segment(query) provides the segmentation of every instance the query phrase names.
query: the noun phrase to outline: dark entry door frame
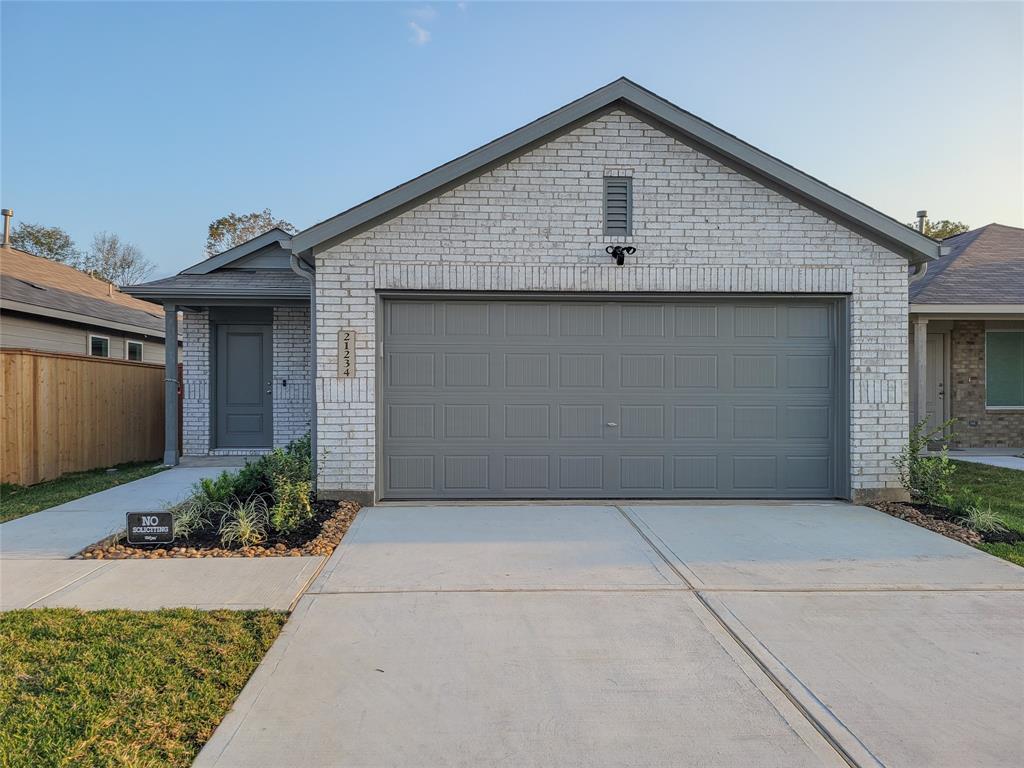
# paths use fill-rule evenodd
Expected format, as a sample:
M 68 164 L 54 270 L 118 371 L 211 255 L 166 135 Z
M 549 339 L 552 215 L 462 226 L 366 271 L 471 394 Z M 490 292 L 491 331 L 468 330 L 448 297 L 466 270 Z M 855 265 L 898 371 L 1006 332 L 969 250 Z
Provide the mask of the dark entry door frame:
M 230 448 L 271 448 L 273 443 L 273 332 L 272 307 L 234 307 L 210 309 L 211 447 L 215 449 Z

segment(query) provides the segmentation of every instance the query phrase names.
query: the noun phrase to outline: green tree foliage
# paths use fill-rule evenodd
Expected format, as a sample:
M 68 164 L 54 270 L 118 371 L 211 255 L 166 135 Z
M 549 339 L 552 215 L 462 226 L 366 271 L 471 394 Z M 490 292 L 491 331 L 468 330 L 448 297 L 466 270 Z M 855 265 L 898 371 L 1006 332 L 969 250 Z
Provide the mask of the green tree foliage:
M 209 225 L 205 251 L 208 258 L 234 247 L 277 227 L 289 233 L 297 232 L 296 227 L 286 220 L 275 218 L 270 209 L 244 214 L 230 213 L 214 220 Z
M 971 228 L 963 222 L 945 219 L 937 221 L 925 220 L 924 234 L 929 237 L 936 240 L 941 240 L 949 238 L 967 231 Z M 916 222 L 908 223 L 908 225 L 916 230 L 918 226 Z
M 59 262 L 75 265 L 80 256 L 79 252 L 69 234 L 60 227 L 24 222 L 14 225 L 11 234 L 11 242 L 14 247 L 40 257 Z

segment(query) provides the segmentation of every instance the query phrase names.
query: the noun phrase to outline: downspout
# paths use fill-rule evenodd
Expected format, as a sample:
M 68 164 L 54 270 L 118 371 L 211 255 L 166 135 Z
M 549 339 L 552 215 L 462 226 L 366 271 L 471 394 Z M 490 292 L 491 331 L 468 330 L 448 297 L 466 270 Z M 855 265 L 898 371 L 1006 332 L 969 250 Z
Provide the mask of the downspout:
M 315 271 L 297 257 L 294 253 L 290 253 L 290 266 L 292 271 L 309 281 L 310 287 L 310 343 L 309 356 L 311 411 L 310 436 L 311 444 L 311 490 L 314 495 L 317 489 L 318 462 L 317 417 L 316 360 L 316 302 Z
M 908 284 L 912 284 L 920 280 L 926 275 L 928 267 L 928 261 L 913 265 L 915 270 L 910 276 Z M 927 220 L 927 210 L 917 210 L 918 232 L 924 236 Z
M 914 272 L 911 273 L 909 280 L 909 284 L 913 284 L 921 279 L 926 275 L 928 268 L 928 262 L 921 262 L 923 263 L 913 264 Z

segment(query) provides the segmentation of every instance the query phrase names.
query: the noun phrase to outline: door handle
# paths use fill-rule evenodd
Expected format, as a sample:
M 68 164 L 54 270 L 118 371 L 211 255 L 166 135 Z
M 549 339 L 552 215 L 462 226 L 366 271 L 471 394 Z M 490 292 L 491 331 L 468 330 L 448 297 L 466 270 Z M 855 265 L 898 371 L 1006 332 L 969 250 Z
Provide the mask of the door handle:
M 607 422 L 607 426 L 610 427 L 616 427 L 618 426 L 617 423 L 613 422 Z

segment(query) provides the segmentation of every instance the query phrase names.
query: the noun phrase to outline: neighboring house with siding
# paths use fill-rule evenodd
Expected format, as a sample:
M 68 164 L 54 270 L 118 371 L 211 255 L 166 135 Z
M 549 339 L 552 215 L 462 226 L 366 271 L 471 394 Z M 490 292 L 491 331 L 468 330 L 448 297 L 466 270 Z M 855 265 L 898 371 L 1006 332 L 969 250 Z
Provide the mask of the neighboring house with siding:
M 942 244 L 949 252 L 931 264 L 922 278 L 911 282 L 909 289 L 911 377 L 911 413 L 914 424 L 926 418 L 931 428 L 954 418 L 952 446 L 963 448 L 1024 448 L 1024 229 L 994 223 L 944 240 Z
M 319 493 L 324 496 L 397 499 L 781 497 L 864 499 L 902 494 L 892 461 L 906 441 L 908 427 L 907 266 L 934 261 L 940 244 L 723 131 L 623 78 L 428 173 L 292 236 L 275 230 L 168 278 L 127 289 L 135 296 L 164 305 L 169 327 L 183 309 L 185 454 L 252 453 L 285 443 L 312 425 Z M 169 432 L 166 460 L 178 458 Z
M 160 364 L 164 364 L 164 314 L 152 305 L 124 293 L 114 285 L 64 264 L 45 259 L 8 246 L 0 246 L 0 347 L 19 348 Z

